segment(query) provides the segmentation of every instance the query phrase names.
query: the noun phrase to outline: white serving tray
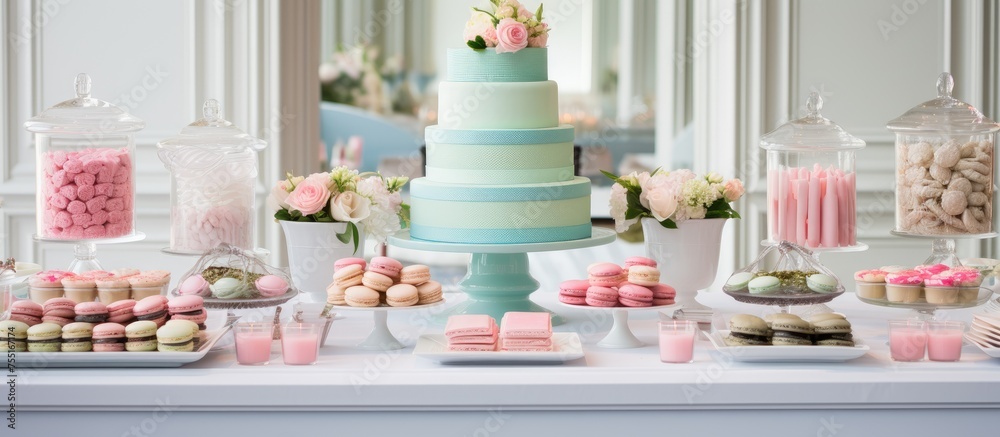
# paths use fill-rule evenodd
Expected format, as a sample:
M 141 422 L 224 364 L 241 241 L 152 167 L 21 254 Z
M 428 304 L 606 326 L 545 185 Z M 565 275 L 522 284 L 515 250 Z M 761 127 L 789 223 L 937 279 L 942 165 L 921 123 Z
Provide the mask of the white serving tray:
M 851 360 L 864 356 L 869 350 L 869 346 L 862 343 L 855 337 L 855 347 L 831 346 L 774 346 L 770 345 L 752 346 L 727 346 L 723 339 L 730 332 L 726 330 L 720 330 L 706 335 L 717 351 L 731 356 L 735 361 L 746 362 L 839 362 Z
M 554 350 L 550 352 L 510 351 L 449 351 L 447 339 L 444 334 L 430 334 L 420 336 L 413 351 L 413 355 L 443 364 L 558 364 L 582 358 L 584 354 L 581 341 L 577 333 L 573 332 L 567 333 L 556 332 L 552 334 L 552 339 Z

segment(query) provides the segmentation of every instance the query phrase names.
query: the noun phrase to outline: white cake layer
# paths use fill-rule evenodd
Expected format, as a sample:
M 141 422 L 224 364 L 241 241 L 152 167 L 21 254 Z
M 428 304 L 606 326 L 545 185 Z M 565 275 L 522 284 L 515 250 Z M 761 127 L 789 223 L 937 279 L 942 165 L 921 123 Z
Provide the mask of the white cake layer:
M 558 91 L 556 81 L 543 81 L 541 82 L 440 82 L 439 87 L 439 114 L 438 123 L 441 128 L 452 129 L 526 129 L 553 128 L 558 126 Z

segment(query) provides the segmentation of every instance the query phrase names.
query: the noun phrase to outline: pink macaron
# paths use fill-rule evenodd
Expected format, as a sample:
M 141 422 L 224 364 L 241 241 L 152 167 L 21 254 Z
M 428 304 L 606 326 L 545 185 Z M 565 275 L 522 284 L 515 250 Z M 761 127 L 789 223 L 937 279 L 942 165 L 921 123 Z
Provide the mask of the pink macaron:
M 211 295 L 210 284 L 200 275 L 192 275 L 182 281 L 178 288 L 178 293 L 182 295 L 196 295 L 206 297 Z
M 12 303 L 9 308 L 10 314 L 10 320 L 20 321 L 30 326 L 34 326 L 42 322 L 41 318 L 43 314 L 43 306 L 30 300 L 19 300 Z
M 46 301 L 43 306 L 43 315 L 48 315 L 73 319 L 76 315 L 74 308 L 77 304 L 74 301 L 67 298 L 53 298 Z
M 97 324 L 107 322 L 109 316 L 109 312 L 106 305 L 100 302 L 83 302 L 76 305 L 74 309 L 76 313 L 75 321 L 80 322 L 84 322 Z
M 623 279 L 623 269 L 616 264 L 610 263 L 597 263 L 588 268 L 588 280 L 591 286 L 613 287 L 617 286 Z
M 163 326 L 167 319 L 167 305 L 161 298 L 162 296 L 157 295 L 145 298 L 137 302 L 133 308 L 133 313 L 138 320 L 149 320 L 155 322 L 158 327 Z
M 92 338 L 92 350 L 95 352 L 119 352 L 125 350 L 125 344 L 126 340 L 125 329 L 123 325 L 116 323 L 103 323 L 93 327 Z
M 567 280 L 560 284 L 559 298 L 560 302 L 573 305 L 586 305 L 586 300 L 587 290 L 590 286 L 589 281 L 585 280 Z
M 626 269 L 638 265 L 652 267 L 657 267 L 657 262 L 651 258 L 640 256 L 633 256 L 628 258 L 624 261 L 624 265 Z
M 289 285 L 286 280 L 276 275 L 266 275 L 259 278 L 255 281 L 255 286 L 259 293 L 264 297 L 275 297 L 283 295 L 288 291 Z
M 676 291 L 673 287 L 665 284 L 658 284 L 652 287 L 648 287 L 653 294 L 653 300 L 652 302 L 654 306 L 671 305 L 675 303 Z
M 108 322 L 118 323 L 124 325 L 126 325 L 136 320 L 133 309 L 137 301 L 130 299 L 117 301 L 107 305 L 107 309 L 109 313 Z
M 645 307 L 652 306 L 653 296 L 653 292 L 647 288 L 643 286 L 632 284 L 627 284 L 618 289 L 619 297 L 619 301 L 623 306 L 632 307 Z
M 168 303 L 168 311 L 170 319 L 183 320 L 188 320 L 197 324 L 204 330 L 204 324 L 207 319 L 207 314 L 204 310 L 204 301 L 202 297 L 191 295 L 181 296 L 175 298 Z
M 393 279 L 394 281 L 399 279 L 401 271 L 403 267 L 399 261 L 388 257 L 374 257 L 368 265 L 368 271 L 379 273 Z
M 587 294 L 585 300 L 587 305 L 598 307 L 614 307 L 618 305 L 619 297 L 618 291 L 614 288 L 599 286 L 590 286 L 587 291 Z
M 340 269 L 349 265 L 359 265 L 363 271 L 367 266 L 365 259 L 354 257 L 348 258 L 342 258 L 338 260 L 334 263 L 334 271 L 340 270 Z

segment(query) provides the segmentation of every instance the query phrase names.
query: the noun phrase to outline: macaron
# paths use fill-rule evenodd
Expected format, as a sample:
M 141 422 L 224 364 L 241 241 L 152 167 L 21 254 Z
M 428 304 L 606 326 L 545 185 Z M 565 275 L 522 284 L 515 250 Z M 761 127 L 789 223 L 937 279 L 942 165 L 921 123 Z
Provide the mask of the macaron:
M 732 346 L 767 345 L 771 343 L 771 339 L 769 335 L 770 329 L 764 320 L 758 317 L 747 314 L 738 314 L 731 317 L 729 323 L 730 333 L 724 337 L 724 341 L 727 345 Z
M 276 275 L 265 275 L 255 280 L 255 286 L 262 297 L 275 297 L 283 295 L 288 291 L 289 285 L 286 280 Z
M 152 321 L 161 327 L 166 321 L 168 313 L 167 307 L 158 296 L 150 296 L 137 302 L 133 308 L 133 313 L 139 321 L 145 320 Z
M 576 305 L 586 305 L 586 301 L 587 289 L 590 287 L 589 280 L 568 280 L 560 283 L 559 297 L 559 301 L 567 304 Z
M 419 301 L 418 292 L 416 286 L 409 284 L 397 284 L 397 285 L 390 286 L 386 292 L 386 302 L 389 306 L 400 307 L 413 306 Z
M 416 286 L 418 294 L 418 305 L 422 305 L 435 303 L 441 301 L 443 298 L 442 286 L 438 281 L 430 280 L 422 284 Z
M 158 346 L 157 337 L 157 326 L 155 322 L 149 321 L 137 321 L 125 327 L 125 334 L 126 338 L 125 349 L 130 352 L 137 352 L 156 351 Z
M 654 267 L 640 265 L 629 267 L 628 274 L 628 282 L 632 284 L 643 286 L 653 286 L 658 284 L 660 279 L 660 271 Z
M 614 307 L 618 305 L 619 296 L 617 290 L 613 288 L 601 286 L 590 286 L 587 291 L 587 294 L 585 300 L 588 305 L 598 307 Z
M 358 265 L 364 270 L 367 266 L 366 261 L 362 258 L 352 257 L 347 258 L 342 258 L 338 260 L 334 264 L 334 270 L 335 272 L 349 265 Z
M 178 287 L 178 293 L 182 295 L 197 295 L 205 297 L 211 296 L 210 284 L 200 275 L 192 275 L 183 280 Z
M 73 322 L 62 327 L 62 334 L 61 352 L 88 352 L 92 350 L 92 342 L 93 324 L 84 322 Z
M 30 300 L 19 300 L 12 303 L 9 307 L 10 315 L 9 319 L 25 323 L 30 326 L 36 325 L 42 323 L 41 318 L 43 314 L 43 306 Z
M 369 271 L 364 273 L 362 280 L 363 285 L 379 292 L 384 292 L 393 285 L 393 279 L 386 275 L 373 271 Z
M 345 301 L 349 306 L 358 307 L 375 307 L 379 305 L 380 301 L 380 293 L 372 289 L 365 286 L 353 286 L 345 289 Z
M 4 320 L 0 322 L 0 344 L 3 344 L 0 350 L 19 352 L 23 352 L 27 350 L 27 332 L 29 325 L 21 321 L 9 320 Z
M 333 278 L 333 284 L 334 284 L 342 288 L 347 288 L 353 286 L 362 284 L 362 277 L 365 272 L 362 266 L 353 264 L 342 267 L 341 269 L 335 271 Z
M 629 269 L 634 266 L 644 266 L 656 268 L 657 266 L 657 262 L 651 258 L 640 256 L 633 256 L 625 259 L 624 264 L 625 268 Z
M 404 284 L 418 285 L 428 281 L 432 277 L 428 266 L 420 264 L 415 264 L 403 268 L 400 273 L 400 282 Z
M 778 346 L 795 346 L 812 345 L 812 339 L 813 329 L 809 322 L 804 321 L 800 317 L 790 314 L 785 314 L 781 317 L 773 318 L 770 325 L 772 331 L 772 339 L 771 344 Z
M 756 276 L 750 272 L 736 272 L 727 280 L 726 284 L 726 288 L 731 291 L 735 291 L 744 290 L 747 288 L 749 283 Z
M 161 352 L 190 352 L 194 350 L 193 343 L 194 336 L 190 329 L 179 325 L 176 324 L 168 326 L 161 326 L 156 330 L 157 346 L 157 350 Z
M 193 295 L 181 296 L 176 297 L 167 304 L 167 309 L 170 319 L 188 320 L 200 326 L 198 327 L 204 329 L 204 324 L 207 319 L 207 314 L 204 310 L 204 301 L 202 297 Z
M 399 279 L 401 271 L 403 267 L 399 261 L 388 257 L 374 257 L 368 265 L 368 271 L 382 274 L 391 278 L 394 280 Z
M 93 329 L 92 337 L 93 349 L 94 352 L 120 352 L 125 350 L 125 344 L 126 340 L 125 333 L 125 327 L 117 323 L 105 323 L 97 325 Z
M 239 280 L 234 278 L 224 277 L 219 279 L 209 287 L 210 288 L 214 297 L 222 299 L 232 299 L 242 296 L 245 285 Z
M 132 299 L 123 300 L 117 301 L 107 305 L 108 315 L 108 322 L 118 323 L 126 326 L 130 323 L 136 320 L 133 310 L 136 304 L 136 301 Z
M 75 310 L 76 302 L 67 298 L 54 298 L 47 300 L 43 306 L 43 314 L 42 321 L 53 323 L 63 326 L 73 322 L 76 316 Z
M 331 305 L 346 305 L 345 294 L 346 289 L 338 286 L 334 284 L 330 284 L 327 288 L 327 303 Z
M 100 302 L 84 302 L 76 305 L 74 309 L 76 314 L 75 321 L 97 324 L 108 322 L 109 312 L 106 306 Z
M 760 276 L 753 279 L 748 282 L 748 286 L 750 294 L 769 294 L 777 291 L 780 285 L 780 281 L 777 277 L 771 276 Z
M 837 279 L 827 274 L 817 273 L 807 277 L 806 281 L 807 287 L 813 291 L 820 293 L 832 293 L 838 291 L 838 283 Z
M 629 283 L 618 288 L 619 299 L 619 303 L 624 306 L 631 307 L 645 307 L 652 306 L 653 296 L 653 292 L 647 288 L 639 285 Z M 645 266 L 637 266 L 632 269 L 639 268 L 650 268 Z
M 621 277 L 623 274 L 623 269 L 615 263 L 598 263 L 593 265 L 588 268 L 588 280 L 591 286 L 610 287 L 616 287 L 621 281 Z
M 205 333 L 197 324 L 188 320 L 182 320 L 175 319 L 171 320 L 168 320 L 164 326 L 168 326 L 177 325 L 189 330 L 192 332 L 193 349 L 198 350 L 203 340 Z
M 656 306 L 673 305 L 675 302 L 676 292 L 675 288 L 665 284 L 657 284 L 651 287 L 648 287 L 653 294 L 652 304 Z
M 27 351 L 32 352 L 59 352 L 61 349 L 61 339 L 62 327 L 54 323 L 39 323 L 28 328 L 26 332 Z
M 851 347 L 855 346 L 852 333 L 852 327 L 850 322 L 843 318 L 828 318 L 821 320 L 813 321 L 812 324 L 815 334 L 816 345 L 825 346 L 836 346 Z

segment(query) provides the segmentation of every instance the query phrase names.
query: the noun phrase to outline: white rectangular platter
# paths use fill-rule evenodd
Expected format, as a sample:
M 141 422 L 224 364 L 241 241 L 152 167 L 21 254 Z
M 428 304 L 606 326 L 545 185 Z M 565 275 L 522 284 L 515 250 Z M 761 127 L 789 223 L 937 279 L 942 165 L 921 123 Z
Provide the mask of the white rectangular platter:
M 413 351 L 413 355 L 443 364 L 558 364 L 582 358 L 584 354 L 581 341 L 577 333 L 553 333 L 551 338 L 553 342 L 554 350 L 550 352 L 508 351 L 487 351 L 483 352 L 469 351 L 449 351 L 447 339 L 443 334 L 430 334 L 420 336 Z
M 724 330 L 706 334 L 716 350 L 732 357 L 735 361 L 746 362 L 840 362 L 862 357 L 871 349 L 856 338 L 854 347 L 834 346 L 773 346 L 769 345 L 753 346 L 727 346 L 723 339 L 730 331 Z

